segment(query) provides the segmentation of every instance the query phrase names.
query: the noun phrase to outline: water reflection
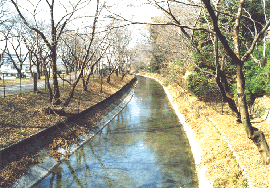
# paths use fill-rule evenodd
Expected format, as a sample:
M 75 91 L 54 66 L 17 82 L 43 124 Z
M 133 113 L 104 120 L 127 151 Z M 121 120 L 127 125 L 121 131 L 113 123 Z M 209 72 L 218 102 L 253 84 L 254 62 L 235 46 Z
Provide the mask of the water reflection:
M 62 164 L 36 187 L 179 187 L 197 187 L 198 185 L 195 173 L 195 167 L 187 139 L 170 105 L 162 88 L 157 82 L 144 78 L 139 78 L 134 97 L 125 109 L 98 135 L 88 144 L 81 148 L 77 153 L 70 157 L 70 161 L 66 161 Z

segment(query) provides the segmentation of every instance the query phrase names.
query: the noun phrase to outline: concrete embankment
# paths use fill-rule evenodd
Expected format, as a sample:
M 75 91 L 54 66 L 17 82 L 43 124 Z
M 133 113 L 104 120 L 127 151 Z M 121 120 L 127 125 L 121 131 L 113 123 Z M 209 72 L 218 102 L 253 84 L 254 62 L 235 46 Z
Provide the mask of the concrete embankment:
M 154 79 L 162 85 L 165 92 L 168 97 L 169 100 L 172 105 L 175 112 L 179 120 L 182 125 L 187 136 L 191 147 L 192 152 L 196 167 L 196 170 L 199 182 L 199 187 L 212 187 L 212 183 L 206 178 L 206 168 L 201 162 L 201 151 L 199 146 L 198 143 L 195 132 L 194 132 L 190 126 L 186 123 L 184 115 L 179 112 L 175 103 L 173 103 L 171 94 L 170 93 L 160 80 L 159 80 L 156 78 L 150 76 L 142 75 L 142 76 Z
M 59 164 L 63 160 L 64 160 L 71 155 L 84 144 L 89 141 L 109 123 L 127 104 L 131 99 L 134 92 L 133 88 L 135 85 L 137 80 L 135 76 L 130 82 L 125 85 L 118 91 L 109 97 L 98 103 L 83 111 L 79 114 L 71 116 L 65 122 L 61 122 L 54 125 L 49 128 L 8 147 L 0 151 L 0 155 L 2 159 L 9 159 L 6 161 L 12 161 L 26 153 L 33 153 L 38 152 L 40 155 L 42 152 L 42 161 L 38 164 L 31 167 L 28 174 L 20 178 L 12 187 L 25 187 L 26 184 L 28 188 L 29 187 L 33 186 L 37 183 Z M 102 120 L 95 125 L 95 128 L 90 130 L 87 135 L 80 135 L 76 142 L 64 148 L 58 148 L 58 152 L 62 153 L 62 156 L 57 160 L 49 156 L 49 151 L 44 151 L 43 148 L 49 143 L 48 138 L 54 135 L 57 135 L 59 131 L 66 126 L 67 123 L 72 122 L 84 117 L 88 116 L 88 114 L 92 113 L 101 109 L 107 112 Z M 89 125 L 90 128 L 93 125 Z

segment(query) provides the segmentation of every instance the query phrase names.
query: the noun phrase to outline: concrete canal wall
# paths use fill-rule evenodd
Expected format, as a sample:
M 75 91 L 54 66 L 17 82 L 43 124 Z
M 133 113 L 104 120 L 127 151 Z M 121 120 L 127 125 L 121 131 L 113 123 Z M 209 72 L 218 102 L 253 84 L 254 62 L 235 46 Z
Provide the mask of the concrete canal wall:
M 198 142 L 196 138 L 196 135 L 192 129 L 186 122 L 184 117 L 177 109 L 176 105 L 172 102 L 172 98 L 170 94 L 166 88 L 161 81 L 156 78 L 148 76 L 142 75 L 142 76 L 156 80 L 156 81 L 162 85 L 165 92 L 178 118 L 180 123 L 181 123 L 188 138 L 191 148 L 192 152 L 196 167 L 197 177 L 198 175 L 199 186 L 200 188 L 204 188 L 206 187 L 208 188 L 213 187 L 212 182 L 207 179 L 206 174 L 206 169 L 201 162 L 201 150 L 200 150 Z
M 132 80 L 115 93 L 109 97 L 98 103 L 83 111 L 79 114 L 68 118 L 67 122 L 58 123 L 51 127 L 32 136 L 27 138 L 0 151 L 0 157 L 9 157 L 20 154 L 16 151 L 32 152 L 37 149 L 42 148 L 42 140 L 47 138 L 45 136 L 62 128 L 66 123 L 71 121 L 75 121 L 80 118 L 86 116 L 90 112 L 96 111 L 99 108 L 104 105 L 108 106 L 112 105 L 117 101 L 122 101 L 116 107 L 107 114 L 105 116 L 101 121 L 97 123 L 97 128 L 90 131 L 88 135 L 80 135 L 78 139 L 77 143 L 70 145 L 66 148 L 58 148 L 58 152 L 62 153 L 62 155 L 58 161 L 49 156 L 45 156 L 42 162 L 31 167 L 29 172 L 27 175 L 23 176 L 12 186 L 17 188 L 26 186 L 31 187 L 35 185 L 39 182 L 51 171 L 57 166 L 61 163 L 61 161 L 66 159 L 66 157 L 71 155 L 75 152 L 86 143 L 88 142 L 104 128 L 113 118 L 119 114 L 128 103 L 131 99 L 134 93 L 134 89 L 133 88 L 136 84 L 137 79 L 135 76 Z M 35 143 L 35 149 L 31 146 Z M 36 143 L 41 143 L 37 145 Z

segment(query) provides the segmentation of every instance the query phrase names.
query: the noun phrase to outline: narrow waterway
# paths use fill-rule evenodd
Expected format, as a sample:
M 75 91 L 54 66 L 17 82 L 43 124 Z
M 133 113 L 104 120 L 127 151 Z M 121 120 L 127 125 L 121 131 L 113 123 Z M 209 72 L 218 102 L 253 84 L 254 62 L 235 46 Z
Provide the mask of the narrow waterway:
M 117 187 L 198 187 L 198 182 L 195 173 L 195 167 L 188 140 L 171 106 L 161 85 L 155 81 L 147 78 L 139 77 L 137 86 L 135 90 L 135 94 L 130 102 L 124 110 L 105 128 L 88 143 L 71 156 L 69 161 L 64 162 L 36 186 L 37 187 Z

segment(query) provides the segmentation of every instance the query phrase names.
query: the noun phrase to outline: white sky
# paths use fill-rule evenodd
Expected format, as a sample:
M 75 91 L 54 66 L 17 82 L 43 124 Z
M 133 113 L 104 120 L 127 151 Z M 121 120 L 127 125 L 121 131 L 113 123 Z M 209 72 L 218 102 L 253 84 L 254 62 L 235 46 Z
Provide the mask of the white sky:
M 150 22 L 150 18 L 161 14 L 161 12 L 155 7 L 151 5 L 148 5 L 146 0 L 100 0 L 100 6 L 106 1 L 106 5 L 109 7 L 111 12 L 122 16 L 126 19 L 138 22 Z M 71 7 L 69 3 L 70 2 L 74 3 L 79 1 L 77 0 L 64 1 L 59 0 L 55 0 L 55 21 L 59 21 L 62 17 L 62 16 L 66 14 L 66 9 L 69 13 L 71 11 Z M 33 11 L 37 4 L 38 0 L 18 0 L 21 12 L 29 19 L 33 19 L 33 15 L 34 11 Z M 41 0 L 37 8 L 37 20 L 40 22 L 45 22 L 49 24 L 50 20 L 49 8 L 45 0 Z M 93 16 L 95 13 L 96 4 L 96 0 L 92 0 L 89 5 L 83 4 L 81 10 L 76 13 L 75 17 L 78 16 L 88 15 Z M 73 21 L 67 28 L 72 29 L 78 27 L 84 28 L 87 25 L 92 25 L 92 18 L 81 18 Z M 145 26 L 143 25 L 134 25 L 128 27 L 132 32 L 132 42 L 131 46 L 133 46 L 138 38 L 141 38 L 140 34 L 140 30 Z M 105 23 L 107 23 L 111 20 L 107 18 L 108 19 L 101 19 L 100 22 L 101 24 L 101 20 Z M 10 10 L 15 10 L 13 4 L 9 4 Z M 111 14 L 104 9 L 103 8 L 103 14 Z
M 148 2 L 145 0 L 108 0 L 106 4 L 112 4 L 112 12 L 118 14 L 119 14 L 126 19 L 131 20 L 135 22 L 150 22 L 151 18 L 152 17 L 163 14 L 162 13 L 162 12 L 152 5 L 146 4 Z M 141 30 L 146 26 L 144 25 L 133 25 L 129 27 L 132 32 L 132 42 L 131 46 L 135 46 L 136 40 L 141 38 Z
M 145 0 L 114 0 L 110 1 L 108 0 L 107 3 L 107 4 L 111 4 L 113 5 L 112 9 L 116 11 L 114 12 L 119 14 L 119 13 L 124 17 L 130 19 L 134 18 L 132 19 L 135 21 L 143 22 L 147 21 L 150 21 L 150 18 L 158 14 L 160 12 L 154 6 L 147 4 L 146 5 L 147 1 Z

